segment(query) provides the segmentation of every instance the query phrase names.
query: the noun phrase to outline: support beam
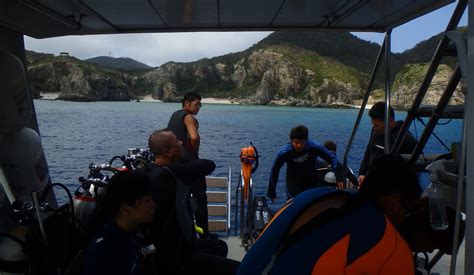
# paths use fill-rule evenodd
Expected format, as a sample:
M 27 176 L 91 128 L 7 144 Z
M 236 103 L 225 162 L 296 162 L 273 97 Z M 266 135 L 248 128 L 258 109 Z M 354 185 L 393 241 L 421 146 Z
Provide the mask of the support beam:
M 384 153 L 389 155 L 390 151 L 390 109 L 391 103 L 390 105 L 391 91 L 391 70 L 390 72 L 391 60 L 390 56 L 391 54 L 391 29 L 385 34 L 385 112 L 384 135 Z
M 469 144 L 468 142 L 466 148 L 466 168 L 466 213 L 467 217 L 465 235 L 465 257 L 464 261 L 465 265 L 465 269 L 464 274 L 474 274 L 474 263 L 473 259 L 474 255 L 474 169 L 471 168 L 474 167 L 474 146 Z M 474 62 L 474 28 L 472 27 L 474 23 L 474 0 L 469 0 L 468 11 L 468 62 L 471 66 L 468 67 L 467 78 L 468 89 L 465 101 L 465 114 L 466 120 L 463 122 L 466 123 L 466 140 L 470 141 L 474 141 L 474 70 L 472 70 L 472 65 Z
M 354 140 L 367 104 L 370 95 L 373 89 L 373 87 L 377 73 L 378 73 L 379 67 L 383 58 L 385 50 L 385 39 L 379 51 L 376 61 L 372 70 L 371 77 L 365 94 L 360 107 L 359 112 L 350 137 L 344 154 L 344 158 L 343 163 L 344 167 L 347 167 L 348 163 L 348 157 Z

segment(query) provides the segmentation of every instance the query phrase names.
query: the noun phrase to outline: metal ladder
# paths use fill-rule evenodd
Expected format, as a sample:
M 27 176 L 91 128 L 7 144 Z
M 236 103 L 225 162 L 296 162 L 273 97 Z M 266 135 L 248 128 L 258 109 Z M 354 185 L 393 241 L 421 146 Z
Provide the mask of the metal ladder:
M 229 168 L 229 178 L 223 177 L 206 177 L 206 185 L 209 190 L 206 192 L 207 196 L 208 204 L 208 214 L 209 218 L 208 222 L 209 226 L 209 231 L 215 233 L 223 233 L 229 235 L 230 228 L 231 206 L 231 180 L 230 175 L 231 171 Z

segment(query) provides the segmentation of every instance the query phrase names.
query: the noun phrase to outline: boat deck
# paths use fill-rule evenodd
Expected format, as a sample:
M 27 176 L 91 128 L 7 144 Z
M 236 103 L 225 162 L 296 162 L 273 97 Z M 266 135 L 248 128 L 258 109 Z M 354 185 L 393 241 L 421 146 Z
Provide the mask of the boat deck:
M 451 256 L 447 255 L 444 255 L 434 267 L 432 270 L 432 273 L 437 274 L 435 273 L 442 274 L 450 274 L 450 266 Z M 465 245 L 465 241 L 464 240 L 460 247 L 458 252 L 456 264 L 456 270 L 455 274 L 464 274 Z M 430 257 L 430 258 L 434 256 L 436 254 L 431 252 Z
M 221 239 L 227 243 L 229 249 L 228 258 L 234 260 L 241 261 L 245 255 L 245 251 L 241 245 L 241 239 L 237 236 L 230 236 Z M 442 256 L 442 257 L 431 271 L 432 274 L 449 274 L 450 270 L 450 266 L 451 256 L 447 255 Z M 456 270 L 455 274 L 464 274 L 464 268 L 463 270 L 465 253 L 464 242 L 463 242 L 459 250 L 457 258 L 456 266 Z M 436 253 L 429 254 L 430 259 L 433 258 Z
M 246 252 L 245 251 L 241 244 L 241 239 L 237 236 L 230 236 L 228 237 L 222 238 L 227 244 L 229 249 L 227 258 L 232 259 L 238 261 L 242 261 L 243 257 L 244 257 Z

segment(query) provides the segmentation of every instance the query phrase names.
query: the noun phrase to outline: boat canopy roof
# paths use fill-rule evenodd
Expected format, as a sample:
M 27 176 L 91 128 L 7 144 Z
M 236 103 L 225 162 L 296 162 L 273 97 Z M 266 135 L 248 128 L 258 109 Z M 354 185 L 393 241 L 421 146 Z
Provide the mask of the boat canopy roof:
M 384 32 L 455 1 L 452 0 L 278 0 L 167 0 L 5 0 L 0 2 L 0 25 L 35 38 L 44 38 L 71 35 L 157 32 L 202 31 L 264 31 L 287 30 L 315 30 L 330 29 L 346 31 L 359 31 Z

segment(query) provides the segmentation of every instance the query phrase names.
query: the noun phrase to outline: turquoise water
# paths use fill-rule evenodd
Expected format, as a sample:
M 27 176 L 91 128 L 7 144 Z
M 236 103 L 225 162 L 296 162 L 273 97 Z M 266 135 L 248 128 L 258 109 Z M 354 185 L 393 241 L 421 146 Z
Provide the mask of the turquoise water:
M 35 104 L 44 148 L 50 169 L 52 181 L 66 184 L 72 190 L 78 187 L 78 177 L 87 176 L 89 163 L 107 163 L 112 156 L 126 154 L 128 148 L 139 147 L 146 148 L 148 136 L 155 130 L 166 127 L 170 114 L 180 108 L 180 104 L 174 103 L 139 102 L 101 102 L 83 103 L 58 101 L 36 100 Z M 237 184 L 240 173 L 239 153 L 241 148 L 252 142 L 257 147 L 260 154 L 260 166 L 254 176 L 255 194 L 266 195 L 269 172 L 273 159 L 281 145 L 287 142 L 290 129 L 299 124 L 305 124 L 310 130 L 310 137 L 321 143 L 330 139 L 338 144 L 338 159 L 342 159 L 358 110 L 350 109 L 325 109 L 313 108 L 205 104 L 197 116 L 200 124 L 201 142 L 200 157 L 214 160 L 217 166 L 213 176 L 227 176 L 229 167 L 232 167 L 232 182 Z M 357 173 L 369 136 L 371 126 L 368 117 L 364 117 L 349 156 L 349 166 Z M 449 147 L 450 142 L 461 140 L 461 121 L 453 121 L 446 125 L 439 126 L 435 131 Z M 269 206 L 275 209 L 285 202 L 285 169 L 282 169 L 277 191 L 279 196 L 276 203 Z M 432 138 L 424 152 L 446 152 L 437 141 Z M 424 126 L 418 123 L 411 130 L 415 136 L 420 136 Z M 402 120 L 406 115 L 398 111 L 397 118 Z M 64 194 L 57 194 L 64 200 Z

